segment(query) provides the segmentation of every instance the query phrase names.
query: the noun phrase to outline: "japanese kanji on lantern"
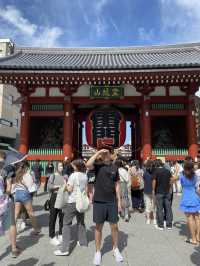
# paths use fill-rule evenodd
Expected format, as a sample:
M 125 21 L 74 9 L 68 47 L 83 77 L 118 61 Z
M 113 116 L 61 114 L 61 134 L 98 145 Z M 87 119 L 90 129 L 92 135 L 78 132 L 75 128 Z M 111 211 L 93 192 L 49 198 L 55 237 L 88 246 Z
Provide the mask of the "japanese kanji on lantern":
M 125 141 L 126 131 L 126 126 L 125 121 L 123 116 L 118 110 L 110 109 L 101 109 L 93 111 L 89 114 L 88 118 L 86 122 L 86 138 L 89 145 L 93 147 L 97 148 L 103 144 L 108 144 L 112 145 L 116 148 L 121 146 L 123 145 Z

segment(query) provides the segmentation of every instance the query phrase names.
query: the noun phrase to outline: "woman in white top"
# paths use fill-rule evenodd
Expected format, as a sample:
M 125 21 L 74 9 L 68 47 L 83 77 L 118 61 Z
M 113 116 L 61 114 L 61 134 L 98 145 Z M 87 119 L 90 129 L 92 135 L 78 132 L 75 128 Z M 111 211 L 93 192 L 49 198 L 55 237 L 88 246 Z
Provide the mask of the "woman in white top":
M 87 190 L 87 180 L 86 169 L 84 161 L 80 159 L 79 159 L 72 161 L 72 166 L 75 172 L 71 174 L 68 179 L 66 188 L 69 193 L 68 200 L 66 205 L 63 209 L 64 216 L 63 221 L 63 229 L 62 233 L 63 239 L 61 250 L 57 250 L 53 253 L 57 256 L 62 256 L 69 255 L 70 248 L 71 232 L 71 227 L 74 217 L 76 217 L 78 230 L 78 245 L 83 246 L 87 246 L 88 244 L 86 233 L 86 230 L 84 220 L 84 213 L 79 213 L 76 208 L 76 193 L 78 185 L 80 186 L 81 193 L 82 192 Z

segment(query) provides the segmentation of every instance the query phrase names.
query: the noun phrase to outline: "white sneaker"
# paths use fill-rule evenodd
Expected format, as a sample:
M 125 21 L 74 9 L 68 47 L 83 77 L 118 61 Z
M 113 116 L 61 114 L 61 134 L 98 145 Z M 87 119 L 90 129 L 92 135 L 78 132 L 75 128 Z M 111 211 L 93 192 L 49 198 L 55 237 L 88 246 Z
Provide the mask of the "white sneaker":
M 95 254 L 93 261 L 93 264 L 97 266 L 99 266 L 101 263 L 101 252 L 99 251 L 98 250 Z
M 50 243 L 52 245 L 56 246 L 60 245 L 60 244 L 59 240 L 55 237 L 53 238 L 51 238 Z
M 129 222 L 129 215 L 126 215 L 125 218 L 125 222 Z
M 69 251 L 63 252 L 60 250 L 56 250 L 55 252 L 54 250 L 54 255 L 59 256 L 68 256 L 69 255 Z
M 114 255 L 116 262 L 122 262 L 123 261 L 123 257 L 122 257 L 121 253 L 120 253 L 118 248 L 116 248 L 113 250 L 114 254 Z
M 172 227 L 167 227 L 167 230 L 172 230 Z
M 147 219 L 146 222 L 147 225 L 150 225 L 151 222 L 150 219 Z
M 162 227 L 156 226 L 156 229 L 162 231 L 165 229 Z
M 24 221 L 20 219 L 17 221 L 16 229 L 17 227 L 17 232 L 19 233 L 23 231 L 26 227 L 26 225 Z
M 58 237 L 57 238 L 60 243 L 61 244 L 63 240 L 62 235 L 58 235 Z

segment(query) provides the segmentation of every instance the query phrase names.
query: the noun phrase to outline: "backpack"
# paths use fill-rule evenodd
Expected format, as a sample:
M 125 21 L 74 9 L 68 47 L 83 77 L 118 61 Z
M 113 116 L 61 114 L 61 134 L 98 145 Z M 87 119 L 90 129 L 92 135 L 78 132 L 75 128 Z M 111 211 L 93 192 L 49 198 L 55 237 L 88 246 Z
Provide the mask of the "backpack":
M 136 176 L 132 176 L 131 179 L 131 187 L 134 189 L 139 189 L 140 187 L 141 182 L 140 181 L 140 177 Z
M 139 173 L 134 174 L 136 173 L 132 173 L 132 171 L 130 172 L 131 176 L 131 188 L 134 189 L 139 189 L 141 184 L 141 180 L 139 175 L 137 174 Z
M 80 185 L 78 177 L 77 178 L 76 180 L 77 182 L 76 200 L 76 209 L 79 213 L 83 213 L 87 211 L 89 208 L 89 199 L 87 195 L 85 190 L 82 192 L 81 193 Z

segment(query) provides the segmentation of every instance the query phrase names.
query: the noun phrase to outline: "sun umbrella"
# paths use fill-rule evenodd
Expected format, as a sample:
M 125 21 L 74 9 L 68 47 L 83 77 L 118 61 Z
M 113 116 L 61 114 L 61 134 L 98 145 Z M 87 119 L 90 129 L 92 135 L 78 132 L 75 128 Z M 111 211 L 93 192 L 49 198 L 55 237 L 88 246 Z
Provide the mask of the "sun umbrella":
M 1 143 L 0 144 L 0 150 L 3 150 L 6 154 L 6 158 L 4 164 L 5 166 L 12 165 L 13 165 L 26 159 L 27 155 L 28 154 L 23 154 L 12 148 L 9 144 Z

